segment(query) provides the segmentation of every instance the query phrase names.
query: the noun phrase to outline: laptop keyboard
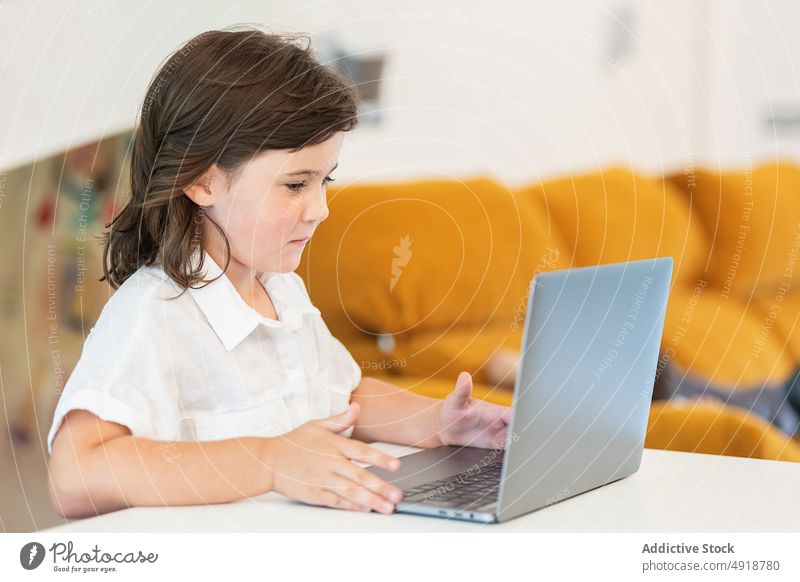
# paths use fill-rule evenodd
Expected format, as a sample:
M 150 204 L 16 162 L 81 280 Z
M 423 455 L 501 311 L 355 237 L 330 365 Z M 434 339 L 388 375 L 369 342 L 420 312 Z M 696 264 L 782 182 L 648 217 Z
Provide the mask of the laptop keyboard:
M 450 507 L 464 507 L 472 505 L 478 502 L 480 506 L 496 501 L 498 494 L 503 464 L 501 460 L 482 467 L 476 472 L 470 474 L 462 473 L 440 480 L 424 484 L 404 491 L 403 502 L 414 503 L 425 502 Z

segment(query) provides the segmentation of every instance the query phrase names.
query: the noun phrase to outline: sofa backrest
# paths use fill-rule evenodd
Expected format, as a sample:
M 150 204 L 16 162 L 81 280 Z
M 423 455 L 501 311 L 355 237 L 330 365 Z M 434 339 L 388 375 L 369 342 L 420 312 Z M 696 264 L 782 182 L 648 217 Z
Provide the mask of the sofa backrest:
M 532 199 L 552 220 L 566 243 L 572 248 L 571 265 L 577 267 L 665 256 L 673 257 L 675 268 L 674 281 L 690 281 L 703 270 L 708 252 L 707 238 L 699 221 L 691 215 L 688 203 L 674 186 L 659 180 L 643 176 L 623 168 L 609 168 L 601 171 L 549 180 L 519 189 L 520 197 Z
M 352 185 L 329 190 L 330 217 L 321 224 L 304 254 L 298 273 L 305 279 L 314 303 L 319 307 L 334 335 L 349 337 L 359 333 L 400 335 L 452 326 L 475 326 L 497 319 L 510 322 L 526 296 L 533 273 L 569 265 L 567 247 L 530 200 L 518 198 L 513 190 L 489 178 L 479 177 L 466 180 L 446 179 L 419 180 L 405 183 Z
M 746 298 L 753 294 L 774 296 L 782 286 L 795 288 L 800 282 L 800 166 L 785 164 L 768 164 L 740 171 L 718 171 L 701 170 L 689 175 L 680 174 L 670 177 L 668 181 L 680 189 L 707 233 L 710 241 L 705 277 L 726 295 L 731 294 Z

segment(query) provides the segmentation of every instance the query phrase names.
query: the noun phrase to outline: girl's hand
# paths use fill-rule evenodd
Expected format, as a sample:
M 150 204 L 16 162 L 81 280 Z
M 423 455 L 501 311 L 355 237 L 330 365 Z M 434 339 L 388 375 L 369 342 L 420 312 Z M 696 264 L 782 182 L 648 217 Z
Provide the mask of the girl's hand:
M 374 510 L 385 513 L 392 513 L 395 505 L 402 497 L 401 490 L 354 463 L 354 461 L 375 465 L 394 472 L 401 466 L 399 460 L 359 441 L 336 434 L 353 425 L 360 411 L 358 403 L 352 403 L 344 413 L 323 419 L 307 422 L 287 434 L 267 439 L 270 443 L 267 461 L 272 464 L 273 490 L 284 495 L 310 504 L 362 511 Z
M 452 393 L 441 401 L 439 412 L 440 429 L 438 435 L 443 445 L 469 446 L 493 449 L 505 448 L 508 437 L 508 426 L 510 422 L 511 408 L 480 400 L 470 398 L 472 387 L 472 378 L 468 372 L 461 372 L 456 381 L 456 386 Z

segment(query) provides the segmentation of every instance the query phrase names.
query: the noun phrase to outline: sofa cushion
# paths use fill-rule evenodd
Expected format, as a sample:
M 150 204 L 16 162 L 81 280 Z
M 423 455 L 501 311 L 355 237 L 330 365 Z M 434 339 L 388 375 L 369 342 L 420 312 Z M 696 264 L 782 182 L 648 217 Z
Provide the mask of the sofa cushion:
M 779 293 L 753 299 L 750 305 L 753 311 L 760 315 L 761 328 L 759 336 L 772 336 L 792 360 L 795 366 L 800 366 L 800 290 L 793 289 L 786 293 Z
M 534 198 L 552 219 L 566 241 L 573 249 L 572 266 L 586 266 L 665 256 L 673 257 L 675 268 L 674 279 L 678 281 L 693 280 L 703 269 L 708 252 L 706 236 L 700 224 L 690 215 L 688 203 L 679 191 L 668 183 L 642 176 L 623 168 L 611 168 L 598 172 L 555 179 L 520 189 L 520 195 Z
M 438 330 L 415 334 L 409 338 L 408 343 L 403 346 L 400 357 L 404 365 L 402 372 L 414 376 L 447 378 L 454 380 L 462 370 L 470 372 L 475 380 L 488 385 L 492 384 L 491 375 L 488 370 L 491 358 L 501 350 L 508 349 L 518 355 L 521 343 L 521 323 L 518 329 L 514 324 L 498 323 L 468 330 L 457 328 Z M 512 385 L 514 378 L 508 378 Z
M 678 365 L 689 374 L 710 384 L 727 387 L 731 390 L 758 389 L 763 386 L 783 383 L 793 370 L 794 365 L 778 334 L 762 334 L 762 317 L 755 307 L 733 297 L 727 297 L 706 281 L 700 280 L 692 287 L 677 283 L 670 292 L 662 340 L 662 357 Z
M 788 164 L 770 164 L 757 167 L 751 171 L 717 173 L 708 171 L 699 171 L 692 177 L 681 175 L 671 178 L 671 182 L 683 188 L 691 202 L 692 208 L 702 222 L 710 239 L 710 251 L 705 266 L 705 277 L 728 294 L 737 294 L 748 298 L 754 291 L 758 294 L 775 294 L 782 284 L 796 286 L 800 281 L 800 167 Z
M 700 453 L 800 462 L 800 443 L 791 439 L 759 417 L 738 408 L 714 403 L 696 402 L 655 402 L 651 407 L 645 446 L 650 448 Z

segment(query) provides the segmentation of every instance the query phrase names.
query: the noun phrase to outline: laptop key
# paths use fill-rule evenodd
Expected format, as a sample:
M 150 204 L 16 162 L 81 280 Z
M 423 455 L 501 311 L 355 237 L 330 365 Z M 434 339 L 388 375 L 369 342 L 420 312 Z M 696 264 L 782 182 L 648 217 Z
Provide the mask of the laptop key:
M 461 507 L 472 506 L 486 502 L 495 503 L 502 470 L 502 463 L 495 464 L 482 467 L 479 472 L 462 473 L 455 477 L 438 480 L 417 486 L 404 491 L 403 501 L 410 503 L 424 502 L 449 507 Z

